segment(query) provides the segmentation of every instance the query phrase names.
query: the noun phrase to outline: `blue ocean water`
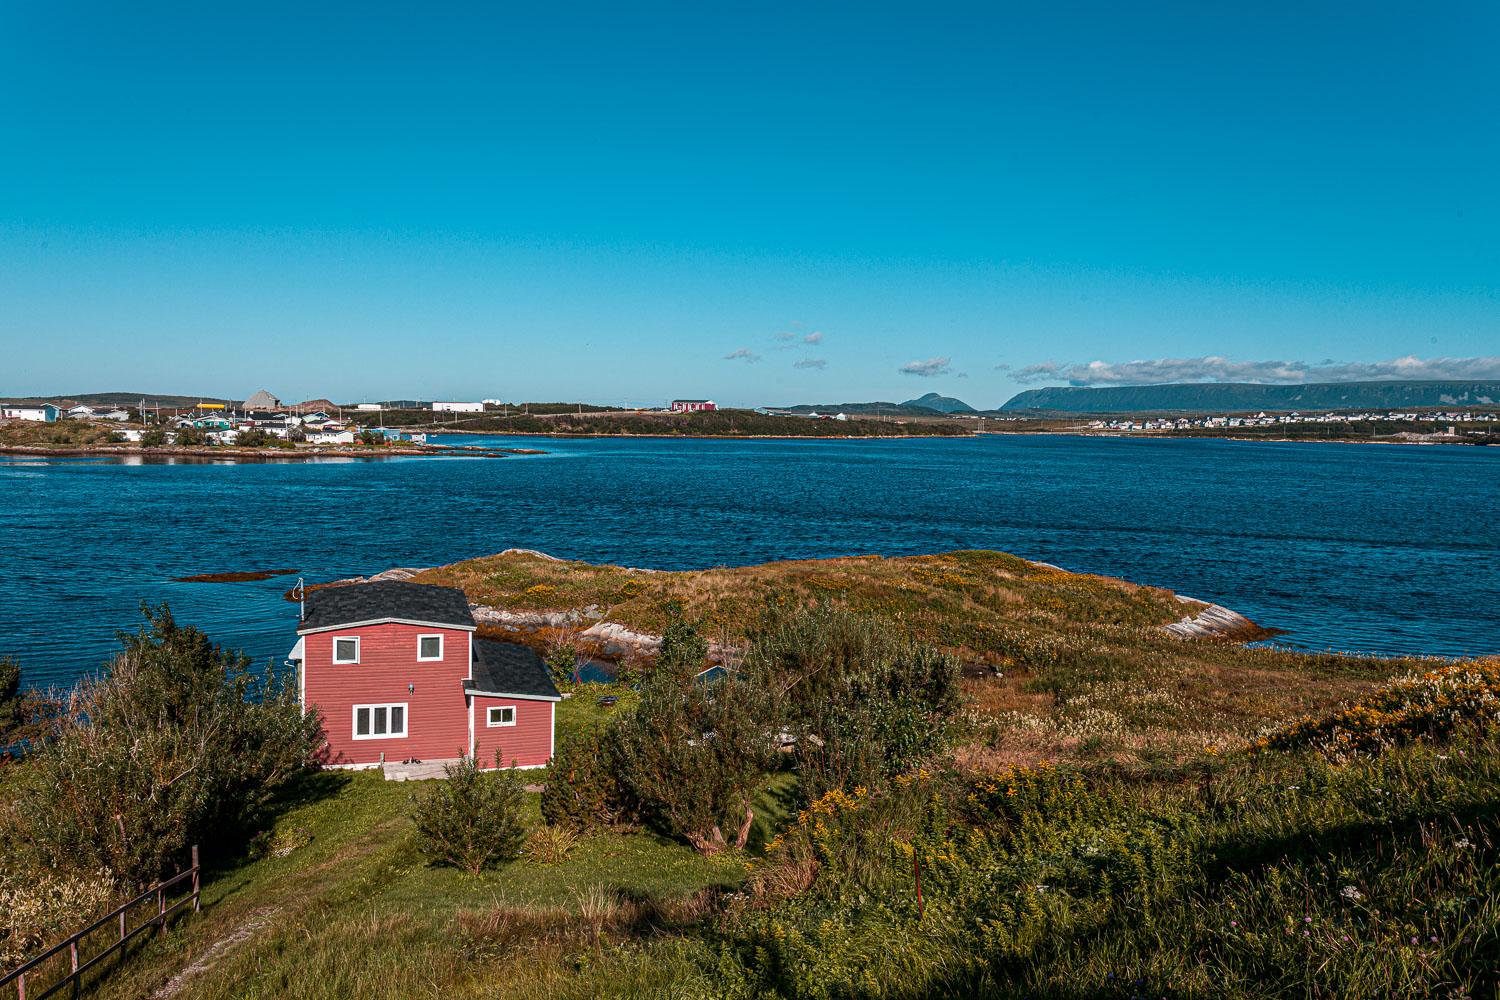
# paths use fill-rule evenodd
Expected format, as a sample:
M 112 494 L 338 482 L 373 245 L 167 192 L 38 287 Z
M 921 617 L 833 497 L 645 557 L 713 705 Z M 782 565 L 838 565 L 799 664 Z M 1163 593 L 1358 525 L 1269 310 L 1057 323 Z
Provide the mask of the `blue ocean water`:
M 1500 449 L 992 435 L 978 439 L 845 440 L 503 439 L 501 445 L 544 448 L 549 454 L 498 459 L 392 459 L 240 464 L 101 460 L 0 460 L 0 651 L 20 655 L 27 683 L 68 683 L 116 649 L 115 630 L 138 625 L 140 602 L 170 601 L 176 616 L 259 658 L 284 656 L 294 640 L 295 608 L 280 598 L 295 576 L 248 584 L 172 583 L 172 577 L 236 570 L 292 569 L 312 582 L 402 566 L 430 566 L 519 546 L 585 560 L 674 570 L 859 553 L 897 555 L 979 547 L 1158 585 L 1234 608 L 1306 647 L 1452 655 L 1500 652 Z M 446 443 L 495 443 L 495 439 L 449 437 Z

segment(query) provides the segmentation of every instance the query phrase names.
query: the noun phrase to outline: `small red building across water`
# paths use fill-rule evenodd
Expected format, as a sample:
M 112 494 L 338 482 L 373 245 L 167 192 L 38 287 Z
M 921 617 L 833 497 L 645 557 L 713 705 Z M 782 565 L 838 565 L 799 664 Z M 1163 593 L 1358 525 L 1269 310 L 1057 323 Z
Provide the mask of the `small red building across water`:
M 299 693 L 304 712 L 321 711 L 327 736 L 327 766 L 357 768 L 407 761 L 440 762 L 472 754 L 482 766 L 493 766 L 497 750 L 504 765 L 531 768 L 546 766 L 553 753 L 556 702 L 561 698 L 539 656 L 528 647 L 475 639 L 476 624 L 463 590 L 394 580 L 323 588 L 307 592 L 292 659 L 299 661 Z

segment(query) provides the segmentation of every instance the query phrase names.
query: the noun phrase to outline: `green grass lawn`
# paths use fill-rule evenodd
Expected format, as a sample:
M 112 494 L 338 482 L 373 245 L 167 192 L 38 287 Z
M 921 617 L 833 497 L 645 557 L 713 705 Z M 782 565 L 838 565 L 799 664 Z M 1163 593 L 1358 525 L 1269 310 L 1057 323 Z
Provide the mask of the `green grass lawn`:
M 556 721 L 556 738 L 560 741 L 566 737 L 601 722 L 638 701 L 638 694 L 625 685 L 589 682 L 572 686 L 564 685 L 559 686 L 566 697 L 557 704 Z M 606 707 L 599 704 L 599 698 L 611 695 L 618 699 L 615 705 Z
M 432 984 L 461 982 L 482 971 L 476 947 L 463 945 L 468 926 L 499 909 L 543 916 L 554 925 L 576 919 L 592 893 L 602 893 L 611 906 L 669 907 L 703 893 L 735 893 L 746 875 L 742 856 L 701 857 L 685 845 L 648 831 L 600 833 L 583 840 L 565 863 L 550 867 L 521 859 L 473 878 L 452 868 L 430 866 L 418 853 L 407 813 L 410 798 L 423 784 L 388 782 L 375 773 L 322 772 L 301 780 L 278 801 L 275 830 L 307 830 L 311 841 L 287 856 L 222 865 L 230 845 L 202 844 L 207 872 L 200 915 L 179 921 L 168 936 L 150 935 L 133 959 L 100 980 L 97 996 L 127 998 L 147 994 L 222 938 L 260 921 L 252 936 L 184 984 L 178 997 L 400 997 L 443 995 Z M 786 816 L 793 778 L 777 774 L 761 800 L 752 845 L 763 844 Z M 531 822 L 540 823 L 539 795 L 527 795 Z

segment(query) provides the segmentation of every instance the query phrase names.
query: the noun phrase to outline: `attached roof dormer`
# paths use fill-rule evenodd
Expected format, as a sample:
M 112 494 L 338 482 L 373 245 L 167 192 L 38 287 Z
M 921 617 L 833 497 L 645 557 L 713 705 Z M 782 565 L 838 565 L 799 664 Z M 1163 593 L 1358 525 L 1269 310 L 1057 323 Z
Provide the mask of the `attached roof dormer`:
M 478 629 L 466 596 L 460 588 L 434 586 L 404 581 L 378 581 L 321 588 L 306 592 L 304 617 L 297 629 L 298 635 L 384 623 L 396 623 L 471 631 Z

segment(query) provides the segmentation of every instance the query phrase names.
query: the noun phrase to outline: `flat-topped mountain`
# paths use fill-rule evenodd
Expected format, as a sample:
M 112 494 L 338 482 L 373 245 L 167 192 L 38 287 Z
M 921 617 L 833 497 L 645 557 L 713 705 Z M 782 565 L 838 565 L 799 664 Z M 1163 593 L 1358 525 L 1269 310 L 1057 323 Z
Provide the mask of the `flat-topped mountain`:
M 1500 381 L 1438 380 L 1396 380 L 1386 381 L 1283 385 L 1236 383 L 1185 383 L 1112 387 L 1052 387 L 1022 391 L 1000 407 L 1006 411 L 1033 409 L 1072 412 L 1112 413 L 1177 410 L 1198 412 L 1350 410 L 1480 406 L 1500 406 Z

